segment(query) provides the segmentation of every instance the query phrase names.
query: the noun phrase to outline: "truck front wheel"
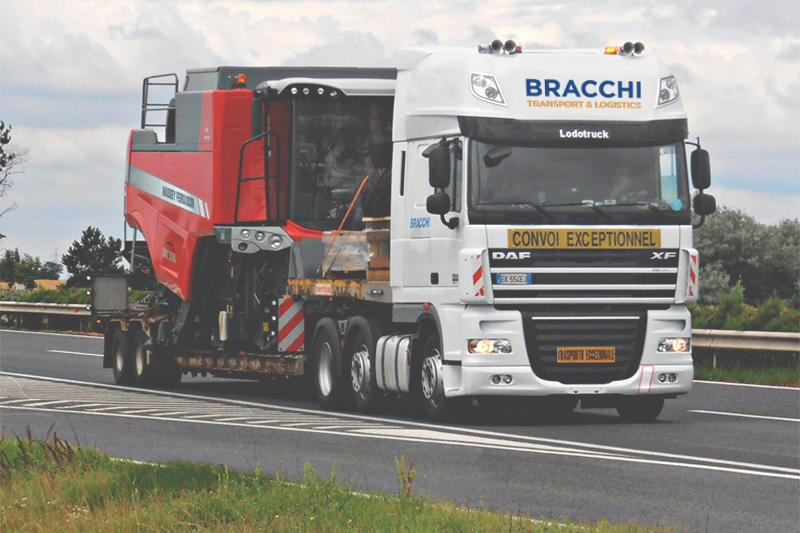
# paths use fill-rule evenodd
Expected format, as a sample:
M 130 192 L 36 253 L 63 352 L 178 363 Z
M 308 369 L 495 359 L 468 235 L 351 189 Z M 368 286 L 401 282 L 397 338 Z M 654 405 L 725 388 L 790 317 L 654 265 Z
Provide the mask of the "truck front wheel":
M 116 329 L 113 335 L 112 342 L 113 366 L 113 371 L 115 382 L 120 385 L 128 385 L 133 383 L 134 379 L 132 355 L 129 349 L 127 334 L 120 329 Z
M 624 420 L 630 422 L 649 422 L 655 420 L 660 414 L 663 408 L 665 400 L 663 397 L 639 397 L 623 398 L 617 406 L 616 409 L 620 417 Z
M 464 412 L 472 403 L 472 397 L 457 397 L 449 398 L 445 396 L 442 369 L 442 359 L 440 343 L 438 335 L 434 333 L 429 335 L 425 342 L 422 355 L 422 363 L 418 370 L 417 377 L 420 386 L 417 390 L 420 397 L 417 403 L 421 403 L 428 418 L 438 421 L 451 419 Z

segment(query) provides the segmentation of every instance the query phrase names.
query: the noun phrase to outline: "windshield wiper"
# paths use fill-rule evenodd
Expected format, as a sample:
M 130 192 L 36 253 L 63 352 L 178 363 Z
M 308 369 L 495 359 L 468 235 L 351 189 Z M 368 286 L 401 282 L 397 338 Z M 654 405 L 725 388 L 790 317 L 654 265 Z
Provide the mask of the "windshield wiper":
M 554 222 L 557 222 L 556 218 L 545 208 L 539 204 L 527 203 L 512 204 L 517 205 L 527 208 L 531 208 L 535 210 L 539 213 L 547 217 Z M 509 216 L 513 216 L 513 214 L 509 214 Z
M 591 208 L 591 209 L 604 217 L 611 222 L 615 222 L 615 220 L 600 206 L 591 201 L 582 201 L 580 202 L 565 203 L 555 204 L 548 204 L 549 207 L 568 207 L 579 206 Z
M 631 203 L 626 203 L 608 204 L 611 205 L 627 207 L 634 206 L 640 207 L 645 206 L 651 211 L 656 213 L 666 220 L 670 221 L 673 219 L 655 204 L 650 202 L 635 202 Z

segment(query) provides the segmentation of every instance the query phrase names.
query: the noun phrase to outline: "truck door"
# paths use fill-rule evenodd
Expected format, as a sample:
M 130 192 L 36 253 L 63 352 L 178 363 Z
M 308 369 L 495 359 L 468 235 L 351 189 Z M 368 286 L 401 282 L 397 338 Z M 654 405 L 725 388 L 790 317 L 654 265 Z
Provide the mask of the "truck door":
M 457 285 L 457 279 L 452 275 L 458 271 L 457 264 L 460 235 L 460 228 L 452 230 L 443 225 L 438 216 L 428 213 L 426 206 L 427 197 L 434 192 L 428 181 L 428 159 L 421 154 L 430 146 L 431 141 L 415 141 L 408 144 L 405 159 L 405 175 L 402 176 L 400 201 L 393 203 L 393 217 L 402 220 L 400 238 L 395 240 L 395 245 L 399 250 L 400 264 L 392 279 L 394 284 L 406 288 L 418 287 L 422 288 Z M 461 160 L 457 164 L 456 179 L 451 181 L 451 185 L 447 192 L 451 198 L 451 212 L 448 217 L 456 217 L 461 205 Z

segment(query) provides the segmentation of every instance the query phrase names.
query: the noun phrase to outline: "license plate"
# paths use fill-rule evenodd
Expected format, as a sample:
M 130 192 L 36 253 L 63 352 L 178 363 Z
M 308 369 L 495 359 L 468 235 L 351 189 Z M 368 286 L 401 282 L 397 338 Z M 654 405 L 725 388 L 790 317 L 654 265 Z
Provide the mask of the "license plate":
M 615 362 L 615 347 L 557 347 L 557 363 L 611 363 Z
M 501 285 L 526 285 L 531 284 L 531 274 L 518 273 L 502 273 L 498 275 L 497 282 Z

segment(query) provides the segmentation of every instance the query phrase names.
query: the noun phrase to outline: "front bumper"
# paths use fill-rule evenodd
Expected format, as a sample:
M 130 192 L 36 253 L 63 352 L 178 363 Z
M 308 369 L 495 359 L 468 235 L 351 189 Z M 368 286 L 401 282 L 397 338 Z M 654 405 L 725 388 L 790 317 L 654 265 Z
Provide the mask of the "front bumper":
M 543 380 L 536 376 L 530 367 L 512 366 L 461 366 L 463 388 L 463 393 L 458 395 L 481 396 L 485 395 L 498 396 L 593 395 L 678 395 L 690 392 L 693 378 L 693 365 L 641 365 L 633 376 L 627 379 L 603 384 L 563 384 L 559 382 Z M 492 376 L 511 376 L 511 383 L 506 384 L 501 378 L 499 385 L 493 382 Z M 661 375 L 665 376 L 663 383 L 658 379 Z M 674 376 L 674 382 L 670 382 L 670 376 Z

